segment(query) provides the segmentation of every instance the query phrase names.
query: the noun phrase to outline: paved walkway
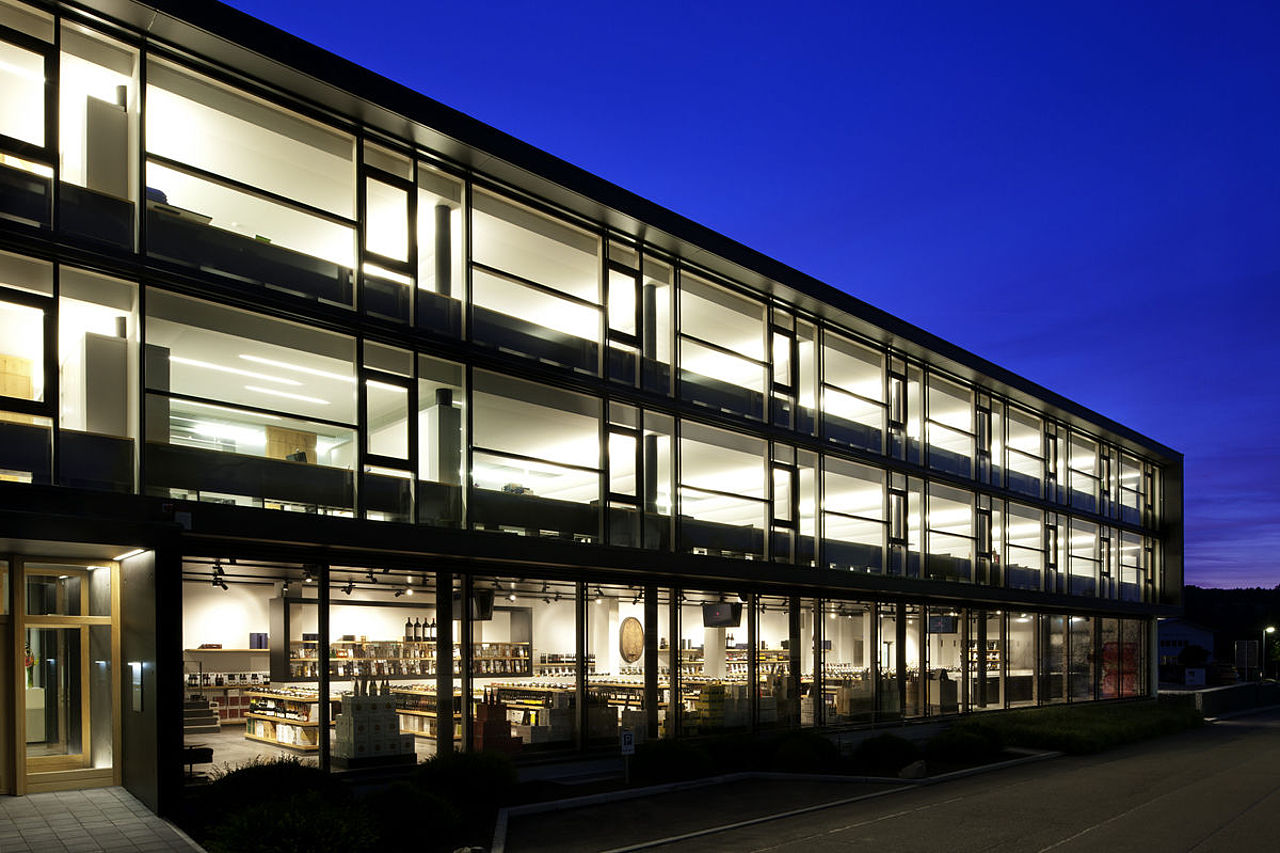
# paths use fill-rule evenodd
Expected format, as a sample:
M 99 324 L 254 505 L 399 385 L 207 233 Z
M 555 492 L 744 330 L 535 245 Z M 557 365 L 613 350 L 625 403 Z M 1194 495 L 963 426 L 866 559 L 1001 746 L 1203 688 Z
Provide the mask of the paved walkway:
M 110 787 L 66 792 L 34 794 L 22 797 L 0 796 L 0 853 L 179 853 L 199 853 L 203 850 L 179 830 L 153 813 L 122 787 Z

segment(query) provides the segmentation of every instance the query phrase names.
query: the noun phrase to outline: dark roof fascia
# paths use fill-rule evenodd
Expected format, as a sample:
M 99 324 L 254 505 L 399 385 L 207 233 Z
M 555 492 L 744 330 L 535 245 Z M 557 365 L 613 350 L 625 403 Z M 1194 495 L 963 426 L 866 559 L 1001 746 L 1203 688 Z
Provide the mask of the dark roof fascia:
M 418 92 L 249 15 L 213 0 L 97 0 L 92 8 L 153 37 L 305 99 L 347 121 L 354 120 L 397 138 L 410 140 L 464 166 L 497 178 L 762 292 L 778 296 L 804 310 L 849 327 L 853 331 L 954 372 L 1093 432 L 1100 430 L 1142 452 L 1158 456 L 1162 462 L 1182 465 L 1182 454 L 1126 426 L 779 261 Z M 81 3 L 62 2 L 64 8 L 85 9 Z

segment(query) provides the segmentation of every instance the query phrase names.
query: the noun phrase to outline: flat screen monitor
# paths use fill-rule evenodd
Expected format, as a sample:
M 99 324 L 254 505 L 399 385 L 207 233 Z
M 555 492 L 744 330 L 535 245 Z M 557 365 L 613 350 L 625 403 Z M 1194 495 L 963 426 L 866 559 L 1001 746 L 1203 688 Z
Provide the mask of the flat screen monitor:
M 703 621 L 704 627 L 739 627 L 741 622 L 742 604 L 737 602 L 731 603 L 722 602 L 703 604 Z
M 941 634 L 953 634 L 957 632 L 957 623 L 958 617 L 950 615 L 931 615 L 928 620 L 928 629 L 930 633 Z

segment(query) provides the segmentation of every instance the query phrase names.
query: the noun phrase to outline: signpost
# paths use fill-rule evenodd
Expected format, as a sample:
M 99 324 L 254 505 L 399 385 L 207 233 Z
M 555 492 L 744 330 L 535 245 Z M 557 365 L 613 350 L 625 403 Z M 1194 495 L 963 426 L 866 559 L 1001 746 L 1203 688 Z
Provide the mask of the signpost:
M 621 754 L 624 758 L 624 783 L 629 786 L 630 782 L 630 765 L 631 757 L 635 752 L 635 737 L 633 729 L 621 729 L 619 734 L 620 740 L 620 750 Z

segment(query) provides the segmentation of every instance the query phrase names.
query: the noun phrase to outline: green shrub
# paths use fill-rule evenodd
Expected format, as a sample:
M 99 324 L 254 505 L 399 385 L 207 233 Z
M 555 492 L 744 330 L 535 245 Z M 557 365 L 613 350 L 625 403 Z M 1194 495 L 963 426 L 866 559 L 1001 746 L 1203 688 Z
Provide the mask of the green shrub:
M 833 771 L 841 765 L 841 757 L 838 747 L 828 738 L 817 732 L 810 730 L 800 730 L 786 733 L 774 742 L 769 764 L 772 769 L 785 772 L 801 772 L 820 773 Z
M 467 841 L 473 843 L 486 841 L 498 808 L 510 800 L 519 776 L 510 758 L 503 754 L 494 752 L 451 752 L 436 755 L 418 766 L 412 781 L 423 792 L 441 800 L 456 812 L 460 835 Z
M 318 850 L 341 850 L 347 853 L 360 853 L 377 849 L 375 834 L 364 811 L 355 803 L 336 804 L 319 791 L 305 790 L 282 796 L 278 792 L 271 799 L 224 813 L 214 824 L 203 844 L 212 853 L 311 853 Z
M 991 729 L 974 727 L 968 728 L 954 726 L 943 731 L 926 742 L 924 750 L 927 761 L 952 764 L 971 765 L 986 763 L 995 759 L 1004 748 L 999 733 Z
M 428 792 L 419 786 L 403 781 L 369 793 L 364 797 L 363 806 L 377 830 L 379 853 L 417 853 L 435 848 L 451 850 L 463 843 L 465 835 L 457 809 L 444 799 Z
M 921 758 L 920 748 L 913 742 L 896 735 L 886 733 L 863 741 L 854 749 L 853 758 L 856 766 L 870 775 L 895 775 L 905 766 Z
M 1072 754 L 1091 754 L 1151 737 L 1182 731 L 1202 724 L 1203 719 L 1193 706 L 1177 703 L 1144 702 L 1121 704 L 1084 704 L 1017 711 L 961 721 L 952 729 L 999 737 L 1009 746 L 1060 751 Z
M 638 745 L 631 766 L 632 779 L 637 784 L 654 784 L 698 778 L 714 774 L 718 769 L 705 747 L 687 741 L 664 739 L 644 742 Z

